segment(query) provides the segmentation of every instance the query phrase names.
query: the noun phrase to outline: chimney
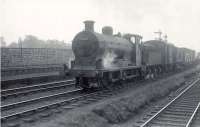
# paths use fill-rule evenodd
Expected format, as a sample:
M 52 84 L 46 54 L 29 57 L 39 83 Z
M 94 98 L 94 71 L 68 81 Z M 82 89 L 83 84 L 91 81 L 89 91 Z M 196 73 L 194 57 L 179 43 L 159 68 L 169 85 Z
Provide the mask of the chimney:
M 112 36 L 113 34 L 113 30 L 111 26 L 105 26 L 102 28 L 102 32 L 105 36 L 106 35 Z
M 85 27 L 85 31 L 94 32 L 94 24 L 95 22 L 91 20 L 86 20 L 85 22 L 84 20 Z

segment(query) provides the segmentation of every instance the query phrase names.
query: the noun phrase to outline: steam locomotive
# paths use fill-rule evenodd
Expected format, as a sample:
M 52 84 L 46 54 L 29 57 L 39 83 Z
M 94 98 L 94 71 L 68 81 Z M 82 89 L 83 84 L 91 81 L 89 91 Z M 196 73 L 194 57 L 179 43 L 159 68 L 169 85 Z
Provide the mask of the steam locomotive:
M 136 79 L 153 78 L 161 73 L 174 70 L 186 64 L 192 63 L 195 59 L 195 51 L 189 49 L 183 48 L 178 48 L 172 44 L 166 42 L 162 40 L 153 40 L 142 42 L 142 36 L 135 34 L 125 34 L 122 36 L 121 34 L 113 35 L 113 30 L 111 26 L 106 26 L 102 28 L 102 34 L 94 31 L 94 21 L 88 20 L 84 22 L 85 26 L 85 30 L 78 33 L 74 38 L 72 42 L 72 49 L 74 53 L 75 60 L 71 62 L 71 72 L 76 78 L 76 86 L 84 89 L 88 89 L 96 87 L 107 87 L 116 82 L 119 82 L 130 79 Z

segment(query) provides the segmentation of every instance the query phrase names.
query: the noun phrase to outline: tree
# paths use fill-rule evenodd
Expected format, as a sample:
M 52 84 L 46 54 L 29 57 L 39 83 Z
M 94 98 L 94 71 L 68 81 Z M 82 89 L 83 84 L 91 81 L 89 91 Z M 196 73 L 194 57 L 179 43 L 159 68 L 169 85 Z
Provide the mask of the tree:
M 47 40 L 46 43 L 46 48 L 62 48 L 60 49 L 68 48 L 68 46 L 64 41 L 54 40 Z
M 20 42 L 22 43 L 22 47 L 25 48 L 43 48 L 45 44 L 46 43 L 42 40 L 39 40 L 36 36 L 30 35 L 26 35 L 24 41 Z
M 18 44 L 19 43 L 13 42 L 7 47 L 12 48 L 18 48 L 19 47 Z
M 6 47 L 6 43 L 3 36 L 0 37 L 0 43 L 1 41 L 0 46 L 1 47 Z
M 38 39 L 36 36 L 30 35 L 26 35 L 23 41 L 20 37 L 18 40 L 18 48 L 52 48 L 67 49 L 71 49 L 71 44 L 68 44 L 63 41 L 65 40 L 60 41 L 55 39 L 45 41 L 45 40 Z M 16 46 L 16 44 L 12 44 L 11 46 L 13 47 L 13 45 Z

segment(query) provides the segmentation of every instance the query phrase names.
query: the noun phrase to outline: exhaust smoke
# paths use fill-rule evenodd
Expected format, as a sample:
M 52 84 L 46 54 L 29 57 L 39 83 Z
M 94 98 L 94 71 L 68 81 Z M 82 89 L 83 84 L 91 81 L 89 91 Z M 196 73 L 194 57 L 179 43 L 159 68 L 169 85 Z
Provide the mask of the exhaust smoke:
M 113 52 L 108 52 L 104 55 L 103 60 L 103 67 L 106 68 L 111 68 L 115 67 L 114 60 L 115 62 L 115 58 L 118 56 Z

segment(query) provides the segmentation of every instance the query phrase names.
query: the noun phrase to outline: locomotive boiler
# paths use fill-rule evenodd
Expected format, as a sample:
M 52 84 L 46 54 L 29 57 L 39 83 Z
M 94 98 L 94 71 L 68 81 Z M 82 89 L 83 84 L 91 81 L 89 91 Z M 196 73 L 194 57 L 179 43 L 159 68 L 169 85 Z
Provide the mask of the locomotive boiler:
M 104 86 L 116 80 L 127 78 L 132 76 L 136 76 L 140 70 L 134 69 L 141 65 L 141 41 L 142 37 L 138 35 L 131 34 L 127 34 L 122 37 L 118 35 L 113 35 L 113 31 L 112 27 L 107 26 L 102 28 L 102 33 L 98 33 L 94 31 L 94 21 L 85 21 L 85 30 L 84 30 L 77 34 L 73 40 L 72 45 L 72 49 L 75 55 L 75 59 L 72 63 L 72 67 L 71 69 L 73 74 L 76 78 L 76 85 L 85 88 Z

